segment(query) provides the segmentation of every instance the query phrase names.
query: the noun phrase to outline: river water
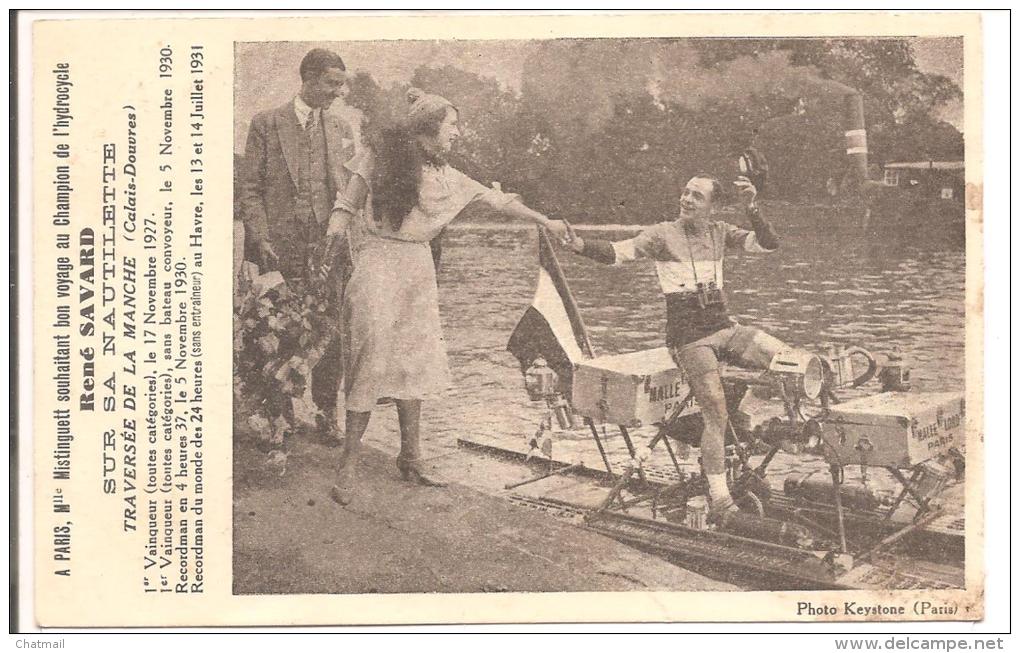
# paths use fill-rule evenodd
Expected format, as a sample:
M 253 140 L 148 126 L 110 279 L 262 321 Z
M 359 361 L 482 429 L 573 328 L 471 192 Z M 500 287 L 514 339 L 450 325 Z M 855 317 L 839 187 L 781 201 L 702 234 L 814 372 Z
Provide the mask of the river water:
M 897 349 L 911 365 L 914 389 L 924 391 L 962 391 L 964 378 L 965 258 L 963 244 L 955 232 L 937 224 L 906 229 L 879 222 L 866 232 L 855 217 L 831 208 L 772 204 L 764 209 L 781 237 L 781 250 L 771 254 L 730 254 L 725 261 L 725 282 L 732 317 L 763 329 L 791 344 L 811 348 L 827 341 L 856 344 L 878 353 Z M 423 435 L 428 455 L 438 456 L 455 448 L 459 437 L 490 439 L 516 448 L 535 431 L 545 407 L 528 401 L 515 359 L 504 348 L 516 321 L 530 304 L 537 274 L 537 239 L 533 227 L 514 225 L 458 225 L 446 234 L 439 280 L 441 312 L 454 384 L 445 396 L 425 404 Z M 664 308 L 651 261 L 639 261 L 616 267 L 603 266 L 561 250 L 559 257 L 599 355 L 663 346 Z M 368 437 L 388 450 L 396 447 L 395 424 Z M 632 227 L 581 232 L 620 240 L 637 232 Z M 392 422 L 390 409 L 377 412 L 377 422 Z

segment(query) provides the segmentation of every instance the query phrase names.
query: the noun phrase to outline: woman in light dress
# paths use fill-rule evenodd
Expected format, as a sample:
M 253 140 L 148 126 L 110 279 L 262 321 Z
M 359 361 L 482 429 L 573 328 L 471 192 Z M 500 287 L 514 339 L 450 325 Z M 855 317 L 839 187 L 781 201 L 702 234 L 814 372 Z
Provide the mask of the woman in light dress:
M 450 166 L 445 159 L 459 133 L 457 110 L 447 99 L 411 88 L 407 116 L 399 127 L 383 132 L 374 152 L 362 158 L 359 171 L 344 197 L 338 199 L 330 225 L 331 236 L 347 232 L 354 255 L 354 272 L 345 289 L 342 311 L 346 404 L 346 436 L 331 497 L 343 506 L 355 499 L 357 460 L 363 434 L 380 399 L 392 399 L 396 405 L 401 435 L 401 448 L 396 463 L 405 480 L 427 486 L 443 485 L 423 467 L 419 442 L 422 399 L 441 392 L 451 383 L 440 321 L 435 270 L 430 243 L 469 203 L 480 202 L 504 217 L 526 219 L 549 229 L 556 237 L 566 238 L 565 222 L 550 219 L 524 205 L 517 196 L 486 187 Z

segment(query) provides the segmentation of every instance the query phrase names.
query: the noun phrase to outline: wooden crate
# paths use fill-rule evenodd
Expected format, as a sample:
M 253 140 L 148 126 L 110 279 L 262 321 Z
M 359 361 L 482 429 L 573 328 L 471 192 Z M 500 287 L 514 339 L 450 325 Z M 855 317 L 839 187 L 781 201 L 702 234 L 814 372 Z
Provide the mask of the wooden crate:
M 828 444 L 822 448 L 828 461 L 846 465 L 859 464 L 908 468 L 946 453 L 951 447 L 959 447 L 963 444 L 965 423 L 965 403 L 961 393 L 921 393 L 887 392 L 834 405 L 829 416 L 822 423 L 822 438 Z
M 633 427 L 651 424 L 660 421 L 688 396 L 689 388 L 681 372 L 673 362 L 665 347 L 622 354 L 603 356 L 582 362 L 575 368 L 572 392 L 572 405 L 575 412 L 583 416 L 592 418 L 596 423 L 618 424 Z

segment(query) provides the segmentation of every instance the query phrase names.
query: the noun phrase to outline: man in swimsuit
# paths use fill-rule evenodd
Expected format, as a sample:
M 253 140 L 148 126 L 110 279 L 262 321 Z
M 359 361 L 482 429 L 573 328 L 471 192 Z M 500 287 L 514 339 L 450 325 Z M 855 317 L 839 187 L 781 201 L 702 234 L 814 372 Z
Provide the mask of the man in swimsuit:
M 678 219 L 651 226 L 633 238 L 616 242 L 580 237 L 570 231 L 564 243 L 575 252 L 604 264 L 615 264 L 638 259 L 653 259 L 667 310 L 666 344 L 674 361 L 683 372 L 700 407 L 704 425 L 701 443 L 702 464 L 708 484 L 712 511 L 717 514 L 736 509 L 727 485 L 725 471 L 725 436 L 729 420 L 720 371 L 720 360 L 745 367 L 765 369 L 776 354 L 791 348 L 763 331 L 736 323 L 728 315 L 723 288 L 723 260 L 726 249 L 742 249 L 748 252 L 772 252 L 778 248 L 778 239 L 771 225 L 764 220 L 755 201 L 757 190 L 745 176 L 735 181 L 741 202 L 752 229 L 744 229 L 712 218 L 721 203 L 722 185 L 715 177 L 698 173 L 687 183 L 681 194 Z

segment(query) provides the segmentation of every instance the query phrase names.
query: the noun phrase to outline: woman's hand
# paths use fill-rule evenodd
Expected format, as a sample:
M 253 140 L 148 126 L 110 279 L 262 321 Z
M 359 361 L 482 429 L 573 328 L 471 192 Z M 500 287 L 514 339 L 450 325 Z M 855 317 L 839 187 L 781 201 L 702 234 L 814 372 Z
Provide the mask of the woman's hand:
M 350 212 L 339 208 L 334 208 L 331 212 L 326 233 L 326 238 L 337 238 L 343 236 L 346 232 L 351 220 L 353 216 Z
M 577 236 L 572 227 L 566 220 L 548 220 L 546 227 L 557 239 L 560 245 L 569 248 L 576 253 L 580 253 L 584 247 L 584 240 L 579 236 Z
M 329 277 L 336 260 L 338 254 L 345 240 L 345 233 L 339 236 L 331 235 L 327 235 L 318 258 L 319 265 L 316 271 L 320 282 L 325 282 Z
M 584 242 L 582 238 L 578 236 L 569 222 L 563 221 L 566 226 L 567 234 L 561 243 L 576 253 L 581 253 L 584 248 Z
M 555 238 L 559 240 L 562 244 L 566 244 L 568 236 L 568 228 L 567 223 L 563 220 L 559 220 L 547 219 L 544 224 L 545 228 L 549 230 Z

